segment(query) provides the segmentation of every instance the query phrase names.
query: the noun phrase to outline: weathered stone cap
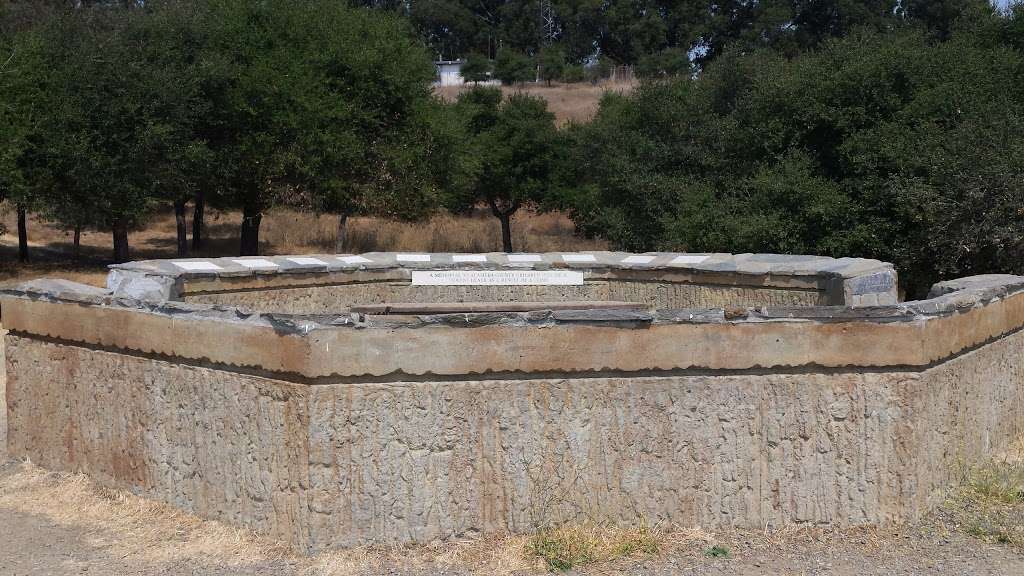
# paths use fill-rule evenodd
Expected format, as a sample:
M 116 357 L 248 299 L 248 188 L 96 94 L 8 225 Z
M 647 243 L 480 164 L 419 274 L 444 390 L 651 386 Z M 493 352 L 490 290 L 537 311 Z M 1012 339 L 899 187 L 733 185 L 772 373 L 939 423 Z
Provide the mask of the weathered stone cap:
M 476 375 L 494 373 L 605 373 L 678 370 L 737 370 L 779 368 L 919 367 L 931 365 L 1024 327 L 1024 277 L 1013 276 L 991 282 L 965 279 L 960 290 L 924 301 L 871 308 L 811 307 L 800 316 L 772 314 L 772 308 L 746 309 L 725 314 L 722 310 L 632 311 L 537 311 L 522 313 L 429 315 L 398 320 L 357 314 L 309 315 L 260 314 L 229 307 L 128 299 L 67 283 L 34 282 L 0 293 L 1 318 L 14 336 L 46 338 L 269 372 L 312 383 L 340 378 Z
M 218 292 L 266 287 L 279 288 L 304 285 L 310 282 L 341 283 L 352 281 L 408 280 L 413 270 L 537 270 L 570 269 L 581 271 L 588 280 L 612 277 L 678 282 L 727 284 L 823 290 L 833 304 L 868 305 L 896 303 L 896 272 L 890 263 L 867 259 L 772 254 L 672 253 L 656 252 L 641 254 L 596 251 L 586 252 L 454 254 L 450 253 L 369 253 L 358 255 L 318 255 L 140 261 L 112 266 L 107 285 L 113 293 L 121 296 L 151 300 L 176 300 L 189 293 L 210 290 Z
M 319 254 L 315 255 L 157 260 L 140 261 L 111 265 L 110 270 L 140 272 L 150 275 L 178 278 L 324 272 L 353 270 L 408 269 L 558 269 L 688 270 L 745 274 L 816 275 L 850 278 L 872 272 L 894 269 L 892 264 L 872 259 L 839 258 L 805 255 L 649 252 L 641 254 L 603 251 L 578 252 L 457 254 L 453 253 L 412 253 L 378 252 L 359 254 Z

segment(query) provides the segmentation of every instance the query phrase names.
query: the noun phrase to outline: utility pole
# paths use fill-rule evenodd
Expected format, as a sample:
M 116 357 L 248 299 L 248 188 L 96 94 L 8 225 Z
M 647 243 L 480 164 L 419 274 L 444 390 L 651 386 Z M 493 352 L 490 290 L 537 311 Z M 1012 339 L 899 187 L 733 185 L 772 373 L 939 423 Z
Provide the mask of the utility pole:
M 551 0 L 540 0 L 539 4 L 540 8 L 541 28 L 541 45 L 548 45 L 555 39 L 556 33 L 556 29 L 554 12 Z

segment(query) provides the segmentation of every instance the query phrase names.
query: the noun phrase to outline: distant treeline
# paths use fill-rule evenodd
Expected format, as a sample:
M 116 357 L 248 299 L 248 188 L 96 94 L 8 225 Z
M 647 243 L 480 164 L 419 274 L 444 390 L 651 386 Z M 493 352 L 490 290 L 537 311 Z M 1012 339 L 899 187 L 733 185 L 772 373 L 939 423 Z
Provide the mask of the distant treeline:
M 538 58 L 545 50 L 559 54 L 567 65 L 601 62 L 605 65 L 635 65 L 642 76 L 676 72 L 709 62 L 729 48 L 748 51 L 768 47 L 789 58 L 817 46 L 824 41 L 864 28 L 884 32 L 914 26 L 946 39 L 964 15 L 976 17 L 993 11 L 988 0 L 524 0 L 349 0 L 351 4 L 395 12 L 407 18 L 434 55 L 443 59 L 467 58 L 478 54 L 493 60 L 501 57 L 503 50 Z
M 240 255 L 257 254 L 262 214 L 280 205 L 338 215 L 339 242 L 349 216 L 363 214 L 415 220 L 442 208 L 456 213 L 486 205 L 502 226 L 505 250 L 511 250 L 511 219 L 520 208 L 565 210 L 583 234 L 607 238 L 616 249 L 803 253 L 880 258 L 895 262 L 912 296 L 939 278 L 989 272 L 1024 272 L 1024 17 L 1021 7 L 1001 13 L 983 1 L 805 2 L 672 3 L 552 2 L 554 38 L 543 41 L 536 32 L 538 4 L 413 0 L 372 10 L 336 0 L 150 0 L 139 2 L 6 1 L 0 7 L 0 199 L 17 208 L 22 225 L 32 213 L 71 230 L 110 231 L 117 261 L 129 258 L 128 231 L 142 226 L 160 206 L 176 207 L 179 254 L 201 246 L 204 206 L 242 211 Z M 624 63 L 677 48 L 696 60 L 683 74 L 656 74 L 629 95 L 606 94 L 594 121 L 558 130 L 544 100 L 481 86 L 448 103 L 432 96 L 433 54 L 443 28 L 451 55 L 492 47 L 549 57 L 559 49 L 573 62 L 604 55 Z M 462 14 L 475 32 L 454 34 L 455 25 L 425 25 Z M 600 15 L 596 27 L 579 39 L 588 15 Z M 195 211 L 191 243 L 186 228 L 186 206 Z M 28 231 L 18 226 L 26 259 Z

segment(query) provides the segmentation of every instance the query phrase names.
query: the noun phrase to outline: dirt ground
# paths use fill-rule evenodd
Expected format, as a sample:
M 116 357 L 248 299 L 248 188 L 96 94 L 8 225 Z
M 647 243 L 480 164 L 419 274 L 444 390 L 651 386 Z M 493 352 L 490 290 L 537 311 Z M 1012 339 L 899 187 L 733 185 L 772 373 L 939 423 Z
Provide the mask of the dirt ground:
M 501 537 L 428 546 L 376 549 L 366 548 L 304 557 L 245 531 L 199 519 L 166 506 L 121 492 L 99 488 L 83 476 L 51 473 L 23 462 L 10 461 L 0 466 L 0 574 L 15 576 L 60 574 L 158 576 L 271 574 L 309 576 L 352 574 L 426 576 L 477 574 L 528 575 L 548 573 L 544 562 L 528 553 L 530 541 L 525 537 Z M 949 504 L 920 524 L 899 529 L 864 529 L 833 532 L 793 529 L 775 533 L 737 532 L 714 534 L 695 529 L 672 529 L 659 532 L 657 552 L 570 568 L 569 574 L 704 575 L 966 575 L 1024 575 L 1024 550 L 1017 542 L 1002 543 L 972 530 L 956 504 Z M 1024 505 L 1012 511 L 1019 523 L 1024 516 Z M 710 557 L 713 545 L 725 557 Z

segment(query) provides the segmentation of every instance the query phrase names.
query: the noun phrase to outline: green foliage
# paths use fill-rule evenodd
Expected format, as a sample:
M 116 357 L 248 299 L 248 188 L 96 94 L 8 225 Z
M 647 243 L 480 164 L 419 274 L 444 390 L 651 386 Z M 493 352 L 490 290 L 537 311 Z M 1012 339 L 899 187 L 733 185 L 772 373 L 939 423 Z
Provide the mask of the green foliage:
M 17 203 L 24 203 L 32 198 L 30 180 L 27 176 L 27 167 L 20 165 L 19 160 L 30 146 L 29 138 L 33 127 L 46 113 L 41 100 L 45 87 L 35 72 L 42 68 L 41 45 L 37 34 L 0 34 L 0 125 L 0 201 L 7 200 Z
M 582 65 L 570 65 L 565 67 L 565 69 L 562 74 L 561 80 L 566 83 L 578 83 L 584 81 L 587 73 L 586 68 Z
M 163 18 L 169 8 L 156 1 L 145 9 L 124 9 L 101 6 L 56 12 L 43 22 L 15 35 L 21 49 L 11 61 L 11 76 L 5 75 L 5 92 L 10 92 L 8 114 L 19 133 L 4 155 L 17 166 L 18 182 L 11 191 L 46 217 L 68 227 L 87 227 L 115 232 L 116 259 L 127 259 L 127 229 L 143 222 L 161 198 L 187 187 L 193 171 L 204 156 L 204 147 L 193 131 L 195 120 L 207 111 L 200 96 L 196 68 L 179 47 L 184 41 L 182 30 Z
M 520 83 L 535 79 L 535 70 L 532 60 L 524 54 L 513 49 L 503 49 L 498 55 L 494 67 L 493 75 L 504 84 L 508 85 Z
M 490 77 L 492 65 L 489 59 L 481 54 L 473 52 L 469 54 L 466 58 L 461 68 L 461 74 L 466 82 L 480 82 L 487 81 Z
M 258 225 L 260 213 L 281 201 L 330 212 L 347 213 L 367 212 L 412 218 L 429 208 L 427 155 L 415 153 L 429 144 L 429 83 L 434 74 L 428 58 L 398 19 L 347 8 L 341 3 L 328 0 L 253 3 L 246 0 L 216 0 L 205 4 L 206 42 L 204 59 L 208 64 L 204 86 L 212 107 L 201 130 L 215 155 L 215 181 L 221 203 L 242 207 L 248 222 Z M 255 253 L 254 233 L 243 225 L 243 252 Z
M 684 75 L 691 71 L 691 63 L 686 50 L 678 48 L 667 48 L 658 52 L 641 57 L 635 68 L 635 74 L 641 78 L 654 78 Z
M 538 63 L 540 70 L 540 78 L 544 81 L 549 84 L 554 80 L 560 79 L 563 75 L 565 68 L 565 55 L 561 48 L 553 45 L 544 47 L 540 52 L 538 56 Z
M 724 54 L 698 78 L 644 85 L 630 97 L 606 96 L 593 124 L 573 128 L 572 181 L 579 183 L 563 200 L 582 231 L 607 237 L 618 247 L 633 250 L 669 249 L 697 251 L 814 253 L 874 257 L 895 262 L 911 295 L 923 293 L 937 279 L 981 272 L 1024 272 L 1024 156 L 1018 136 L 1024 128 L 1024 57 L 994 39 L 965 35 L 937 45 L 927 32 L 904 30 L 887 34 L 863 33 L 827 43 L 820 51 L 787 60 L 766 52 Z
M 554 115 L 549 112 L 543 99 L 523 94 L 514 94 L 503 100 L 500 88 L 475 87 L 461 95 L 454 107 L 464 134 L 461 147 L 449 149 L 459 158 L 446 160 L 447 165 L 459 167 L 456 175 L 448 180 L 447 206 L 454 212 L 465 211 L 485 202 L 502 224 L 506 251 L 510 249 L 509 218 L 522 207 L 536 207 L 545 203 L 550 195 L 558 164 L 558 153 L 564 147 L 554 124 Z
M 589 542 L 574 541 L 538 536 L 534 536 L 529 543 L 529 553 L 542 559 L 549 571 L 567 571 L 576 566 L 593 562 L 594 555 Z
M 729 549 L 727 547 L 716 544 L 705 550 L 705 556 L 712 558 L 729 558 L 731 554 Z
M 543 28 L 536 3 L 513 0 L 409 0 L 402 2 L 371 0 L 351 0 L 355 3 L 396 12 L 408 18 L 420 36 L 439 57 L 452 59 L 476 52 L 489 55 L 506 48 L 537 55 L 549 40 L 553 40 L 564 50 L 566 62 L 581 64 L 601 54 L 625 65 L 639 65 L 645 60 L 667 50 L 685 54 L 691 51 L 702 66 L 733 48 L 745 52 L 767 47 L 789 58 L 814 49 L 830 39 L 845 37 L 859 29 L 886 32 L 911 26 L 920 28 L 935 38 L 946 39 L 967 20 L 982 20 L 994 13 L 989 0 L 757 0 L 724 0 L 713 2 L 698 0 L 632 0 L 628 2 L 602 2 L 595 0 L 551 0 L 554 38 L 549 38 Z
M 201 188 L 214 204 L 244 209 L 243 252 L 257 251 L 260 213 L 281 202 L 320 211 L 414 218 L 430 211 L 437 201 L 434 168 L 436 106 L 428 88 L 434 73 L 428 57 L 403 19 L 354 9 L 332 0 L 249 2 L 245 0 L 154 0 L 136 4 L 106 3 L 36 9 L 27 4 L 0 14 L 0 50 L 5 55 L 0 83 L 0 124 L 4 137 L 0 148 L 1 194 L 69 228 L 90 228 L 115 231 L 116 258 L 127 258 L 127 229 L 140 225 L 158 204 L 185 201 Z
M 1024 461 L 1020 458 L 1021 446 L 1014 446 L 1002 457 L 981 463 L 967 471 L 962 486 L 951 495 L 942 506 L 944 514 L 952 524 L 966 527 L 967 533 L 985 542 L 1010 545 L 1018 550 L 1024 550 L 1024 523 L 1020 522 L 1024 515 Z

